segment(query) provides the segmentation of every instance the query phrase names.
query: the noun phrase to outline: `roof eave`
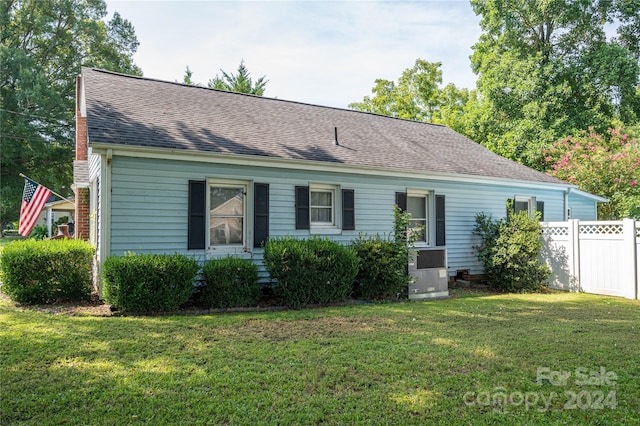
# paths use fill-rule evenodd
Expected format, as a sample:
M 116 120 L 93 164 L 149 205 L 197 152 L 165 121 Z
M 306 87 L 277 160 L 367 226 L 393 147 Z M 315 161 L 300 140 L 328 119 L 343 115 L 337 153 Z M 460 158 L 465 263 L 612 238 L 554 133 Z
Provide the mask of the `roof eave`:
M 603 197 L 584 191 L 580 190 L 575 187 L 571 189 L 571 193 L 587 198 L 591 199 L 597 202 L 605 203 L 611 201 L 607 198 Z
M 178 158 L 184 161 L 190 161 L 264 167 L 271 167 L 298 170 L 334 172 L 405 178 L 418 178 L 434 180 L 473 183 L 484 183 L 494 185 L 510 185 L 517 184 L 522 187 L 528 187 L 542 189 L 567 190 L 576 186 L 561 181 L 557 183 L 540 181 L 534 181 L 477 175 L 460 174 L 426 171 L 379 167 L 297 159 L 225 153 L 217 153 L 193 152 L 179 149 L 156 148 L 117 144 L 93 142 L 89 141 L 89 145 L 92 149 L 92 153 L 98 155 L 106 155 L 110 149 L 112 156 L 120 156 L 172 160 Z

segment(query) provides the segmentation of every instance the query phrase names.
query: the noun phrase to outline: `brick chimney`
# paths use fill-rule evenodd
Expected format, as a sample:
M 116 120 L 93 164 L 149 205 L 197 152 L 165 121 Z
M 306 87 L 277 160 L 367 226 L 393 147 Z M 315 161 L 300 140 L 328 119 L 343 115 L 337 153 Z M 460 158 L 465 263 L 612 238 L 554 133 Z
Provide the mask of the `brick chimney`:
M 81 75 L 76 78 L 76 102 L 75 106 L 76 126 L 76 149 L 74 165 L 75 218 L 75 237 L 80 239 L 89 240 L 89 193 L 88 170 L 88 146 L 87 123 L 86 112 L 82 110 L 81 100 L 82 92 L 82 77 Z

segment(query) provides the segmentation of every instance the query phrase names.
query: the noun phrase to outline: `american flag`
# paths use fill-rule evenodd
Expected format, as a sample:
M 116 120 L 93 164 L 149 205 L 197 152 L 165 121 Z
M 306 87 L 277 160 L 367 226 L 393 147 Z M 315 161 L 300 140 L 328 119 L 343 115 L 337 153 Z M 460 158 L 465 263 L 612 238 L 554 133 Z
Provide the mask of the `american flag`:
M 36 222 L 44 205 L 52 192 L 49 189 L 35 182 L 28 178 L 25 178 L 25 183 L 21 207 L 19 229 L 19 234 L 27 237 L 30 233 Z

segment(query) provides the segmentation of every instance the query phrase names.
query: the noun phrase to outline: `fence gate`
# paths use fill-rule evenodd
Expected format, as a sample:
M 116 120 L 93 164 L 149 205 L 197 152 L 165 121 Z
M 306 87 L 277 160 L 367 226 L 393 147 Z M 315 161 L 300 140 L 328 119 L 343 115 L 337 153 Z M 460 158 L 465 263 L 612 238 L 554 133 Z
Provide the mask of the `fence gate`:
M 586 221 L 572 220 L 565 222 L 551 222 L 543 223 L 543 259 L 550 267 L 553 273 L 549 283 L 551 288 L 625 297 L 633 299 L 638 299 L 640 261 L 638 257 L 640 242 L 640 229 L 634 220 L 626 219 L 622 221 Z

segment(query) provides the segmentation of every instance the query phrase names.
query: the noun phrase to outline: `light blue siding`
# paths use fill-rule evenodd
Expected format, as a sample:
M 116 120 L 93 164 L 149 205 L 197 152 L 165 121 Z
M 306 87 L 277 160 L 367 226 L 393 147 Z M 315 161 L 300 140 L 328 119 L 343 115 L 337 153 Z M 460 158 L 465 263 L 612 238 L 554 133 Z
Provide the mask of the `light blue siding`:
M 571 219 L 590 220 L 597 220 L 597 203 L 592 199 L 582 196 L 578 194 L 571 193 L 569 196 L 569 207 L 571 210 Z
M 429 191 L 446 196 L 446 246 L 449 256 L 449 273 L 453 275 L 460 269 L 470 269 L 472 274 L 482 272 L 473 248 L 479 241 L 472 233 L 477 213 L 484 212 L 496 218 L 504 217 L 506 210 L 505 201 L 515 195 L 533 197 L 545 203 L 545 221 L 563 220 L 564 193 L 562 188 L 554 190 L 508 186 L 419 179 L 403 179 L 392 177 L 279 169 L 263 167 L 220 165 L 194 162 L 161 160 L 114 156 L 111 162 L 111 189 L 110 254 L 121 254 L 128 251 L 162 253 L 185 253 L 202 260 L 215 255 L 201 250 L 187 250 L 187 227 L 188 181 L 210 178 L 231 179 L 270 184 L 270 237 L 288 236 L 309 237 L 309 230 L 295 230 L 295 185 L 328 184 L 355 191 L 355 212 L 356 230 L 327 236 L 345 244 L 360 234 L 391 234 L 393 226 L 393 208 L 396 192 L 409 189 Z M 262 267 L 262 249 L 251 249 L 251 253 L 240 255 L 252 259 Z M 267 276 L 262 268 L 262 277 Z

